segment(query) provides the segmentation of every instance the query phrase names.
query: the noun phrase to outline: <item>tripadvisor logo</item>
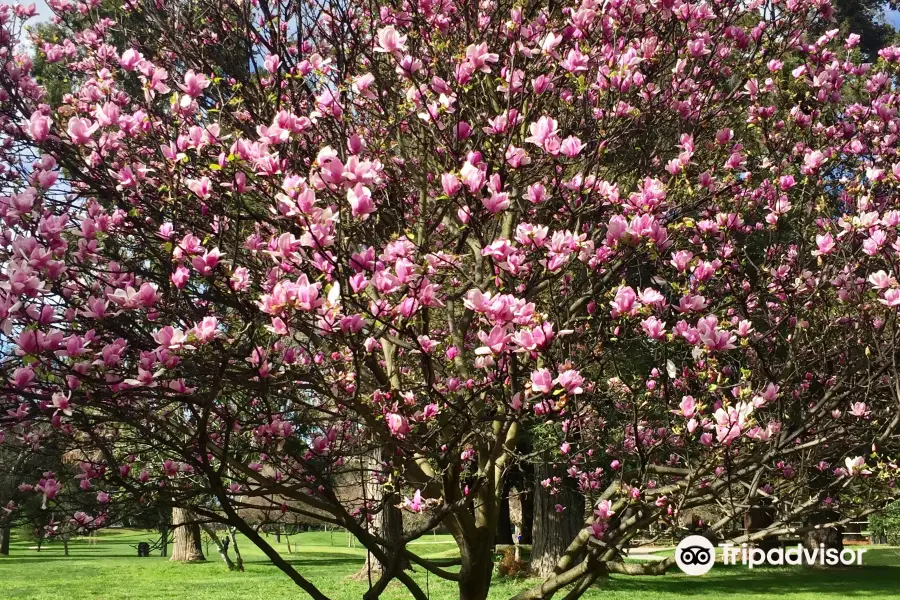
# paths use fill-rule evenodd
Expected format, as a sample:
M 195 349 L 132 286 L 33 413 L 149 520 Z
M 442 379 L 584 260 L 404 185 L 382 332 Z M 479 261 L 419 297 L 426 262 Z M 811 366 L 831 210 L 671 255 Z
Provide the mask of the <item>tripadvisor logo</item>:
M 730 565 L 742 564 L 751 568 L 764 565 L 769 566 L 798 565 L 842 566 L 861 565 L 863 555 L 867 549 L 848 549 L 825 548 L 824 543 L 815 548 L 806 548 L 801 544 L 791 547 L 783 547 L 773 548 L 767 551 L 761 548 L 751 547 L 745 543 L 738 545 L 731 543 L 722 543 L 717 546 L 722 550 L 723 564 Z M 695 576 L 706 574 L 715 562 L 715 549 L 712 543 L 705 537 L 695 535 L 684 538 L 678 545 L 675 554 L 676 563 L 682 571 L 688 575 Z
M 676 563 L 682 571 L 688 575 L 697 576 L 705 574 L 711 569 L 715 559 L 715 549 L 713 545 L 707 538 L 696 535 L 685 537 L 678 545 L 675 554 Z
M 820 544 L 817 548 L 806 548 L 801 544 L 791 547 L 783 547 L 773 548 L 767 551 L 760 548 L 749 547 L 746 543 L 737 546 L 731 543 L 718 544 L 722 550 L 724 564 L 736 565 L 740 556 L 740 563 L 752 569 L 756 566 L 765 565 L 780 566 L 789 565 L 849 566 L 862 564 L 862 556 L 866 550 L 861 548 L 856 550 L 847 548 L 840 550 L 833 548 L 825 548 L 824 544 Z

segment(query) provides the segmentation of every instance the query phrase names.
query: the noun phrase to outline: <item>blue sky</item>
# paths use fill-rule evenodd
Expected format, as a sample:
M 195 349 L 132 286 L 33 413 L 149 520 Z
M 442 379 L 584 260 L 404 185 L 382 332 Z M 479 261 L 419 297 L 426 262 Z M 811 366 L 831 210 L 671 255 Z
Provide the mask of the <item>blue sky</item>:
M 45 0 L 33 0 L 33 2 L 36 6 L 38 11 L 38 17 L 35 18 L 35 22 L 47 19 L 51 15 L 51 11 L 47 5 Z M 23 1 L 22 4 L 25 5 L 31 2 Z
M 891 10 L 885 10 L 885 17 L 888 23 L 892 25 L 896 29 L 900 29 L 900 12 Z
M 33 0 L 30 2 L 26 0 L 18 3 L 25 5 L 29 4 L 33 2 L 37 9 L 38 14 L 29 21 L 29 24 L 34 24 L 43 21 L 48 20 L 52 14 L 45 0 Z M 30 46 L 30 43 L 26 42 L 25 46 Z M 24 38 L 27 40 L 27 36 L 21 36 Z

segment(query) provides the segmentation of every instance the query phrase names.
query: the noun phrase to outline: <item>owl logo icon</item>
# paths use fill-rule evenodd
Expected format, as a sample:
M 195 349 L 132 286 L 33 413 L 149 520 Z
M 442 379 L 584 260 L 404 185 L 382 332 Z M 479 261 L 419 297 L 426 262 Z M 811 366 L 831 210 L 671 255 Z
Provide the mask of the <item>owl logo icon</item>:
M 712 567 L 715 560 L 715 549 L 713 545 L 709 540 L 701 536 L 693 535 L 685 538 L 678 544 L 675 554 L 676 563 L 681 570 L 686 574 L 692 576 L 698 576 L 706 574 Z

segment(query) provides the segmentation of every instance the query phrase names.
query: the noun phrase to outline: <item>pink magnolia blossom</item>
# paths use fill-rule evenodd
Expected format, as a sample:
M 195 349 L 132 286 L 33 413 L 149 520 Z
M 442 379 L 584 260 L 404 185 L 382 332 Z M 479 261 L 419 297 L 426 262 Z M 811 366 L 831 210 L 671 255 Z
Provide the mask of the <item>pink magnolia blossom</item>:
M 501 354 L 505 349 L 510 337 L 503 328 L 498 325 L 493 327 L 489 333 L 479 331 L 478 336 L 483 345 L 475 350 L 476 354 L 480 355 L 495 354 Z
M 385 417 L 388 428 L 393 436 L 402 439 L 410 432 L 410 429 L 407 418 L 397 413 L 389 412 Z
M 196 98 L 202 94 L 204 89 L 205 90 L 212 84 L 205 75 L 196 73 L 192 70 L 188 70 L 185 75 L 183 84 L 178 84 L 178 86 L 185 94 L 191 98 Z
M 441 177 L 442 186 L 444 193 L 451 197 L 455 196 L 461 188 L 461 185 L 458 178 L 453 173 L 444 173 Z
M 38 112 L 34 112 L 29 119 L 28 130 L 30 136 L 37 142 L 41 142 L 47 139 L 49 135 L 52 121 L 49 117 Z M 70 137 L 75 138 L 70 131 Z M 88 138 L 91 135 L 87 134 Z
M 425 503 L 422 498 L 421 491 L 418 489 L 416 489 L 413 496 L 411 500 L 408 498 L 404 500 L 403 507 L 412 512 L 417 513 L 422 512 L 425 508 Z
M 26 367 L 20 367 L 15 370 L 12 375 L 11 382 L 16 388 L 23 389 L 28 388 L 35 378 L 35 374 L 32 368 Z
M 375 48 L 375 52 L 390 53 L 396 53 L 406 51 L 406 44 L 407 36 L 399 34 L 393 25 L 389 25 L 378 30 L 377 35 L 377 44 Z
M 211 182 L 209 178 L 205 176 L 198 180 L 194 179 L 187 179 L 187 187 L 199 197 L 203 199 L 209 198 L 211 190 Z
M 93 123 L 88 119 L 76 117 L 72 117 L 68 122 L 67 133 L 74 143 L 80 145 L 86 145 L 92 142 L 92 137 L 99 127 L 98 123 Z
M 218 319 L 213 316 L 209 316 L 203 318 L 191 331 L 198 342 L 202 344 L 210 342 L 215 337 L 218 326 Z
M 62 485 L 54 477 L 45 477 L 40 480 L 39 484 L 35 486 L 35 490 L 43 494 L 44 498 L 42 507 L 46 508 L 48 500 L 54 500 L 62 489 Z
M 821 167 L 825 159 L 824 154 L 818 150 L 807 151 L 804 156 L 804 164 L 801 170 L 805 174 L 815 174 Z
M 613 309 L 611 313 L 614 318 L 623 315 L 633 315 L 641 307 L 641 303 L 637 301 L 637 295 L 631 287 L 627 286 L 620 286 L 617 290 L 614 300 L 610 303 Z
M 553 389 L 554 380 L 549 370 L 543 368 L 533 372 L 530 377 L 533 391 L 540 393 L 547 394 Z
M 845 460 L 846 470 L 848 475 L 852 477 L 865 477 L 871 475 L 872 471 L 866 468 L 866 462 L 863 456 L 859 456 L 852 458 L 848 456 Z
M 562 141 L 559 148 L 560 153 L 570 158 L 574 158 L 579 155 L 585 146 L 580 139 L 574 136 L 569 136 Z
M 52 400 L 53 405 L 56 410 L 68 416 L 72 415 L 73 411 L 71 403 L 71 391 L 68 395 L 58 392 L 53 395 Z
M 273 74 L 277 72 L 279 68 L 281 62 L 280 57 L 276 54 L 269 54 L 264 60 L 264 67 L 268 72 Z
M 612 509 L 612 502 L 607 499 L 600 501 L 594 511 L 594 515 L 599 519 L 603 521 L 609 520 L 616 513 Z
M 684 396 L 681 401 L 679 406 L 682 415 L 687 419 L 691 419 L 694 415 L 697 407 L 695 399 L 691 396 Z
M 134 71 L 144 59 L 142 55 L 131 47 L 123 52 L 119 60 L 119 64 L 127 71 Z
M 654 316 L 651 316 L 641 322 L 641 326 L 649 338 L 656 340 L 660 340 L 664 338 L 666 332 L 665 323 Z
M 203 255 L 194 257 L 191 261 L 192 266 L 202 275 L 205 276 L 212 274 L 222 255 L 216 247 L 214 249 L 203 253 Z
M 556 154 L 559 152 L 561 143 L 558 136 L 558 125 L 556 120 L 548 116 L 542 116 L 537 121 L 529 125 L 530 136 L 524 139 L 525 142 L 529 142 L 542 148 L 547 152 L 551 154 Z
M 492 193 L 491 196 L 482 199 L 484 207 L 491 213 L 495 214 L 503 211 L 510 207 L 510 203 L 509 194 L 505 193 Z
M 856 402 L 851 404 L 851 409 L 848 413 L 852 415 L 861 418 L 868 416 L 869 413 L 865 402 Z
M 581 394 L 585 391 L 582 386 L 584 384 L 584 380 L 577 370 L 568 369 L 560 372 L 556 379 L 554 381 L 566 390 L 567 393 L 575 395 Z
M 185 332 L 177 328 L 170 326 L 166 326 L 153 333 L 153 339 L 158 343 L 160 348 L 172 350 L 177 350 L 186 347 L 187 337 Z
M 367 187 L 357 184 L 355 187 L 347 191 L 347 200 L 351 207 L 351 212 L 353 216 L 364 220 L 372 213 L 376 210 L 370 191 Z
M 896 279 L 891 275 L 883 270 L 880 270 L 869 275 L 868 280 L 874 288 L 884 290 L 888 289 L 897 284 Z
M 878 300 L 881 303 L 893 308 L 900 306 L 900 288 L 892 288 L 887 290 L 883 292 L 883 297 Z
M 467 47 L 465 53 L 467 62 L 470 63 L 473 69 L 485 73 L 490 73 L 490 63 L 496 63 L 499 59 L 498 54 L 488 52 L 488 45 L 485 41 L 479 44 L 472 44 Z

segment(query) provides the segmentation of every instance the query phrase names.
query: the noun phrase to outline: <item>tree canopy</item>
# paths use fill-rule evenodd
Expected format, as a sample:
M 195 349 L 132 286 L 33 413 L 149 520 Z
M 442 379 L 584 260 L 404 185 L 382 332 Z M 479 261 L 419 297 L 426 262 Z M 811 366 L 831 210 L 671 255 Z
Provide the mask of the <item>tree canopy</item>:
M 322 520 L 349 529 L 380 564 L 369 598 L 397 578 L 416 599 L 427 597 L 405 570 L 411 564 L 459 583 L 460 599 L 482 600 L 490 587 L 493 542 L 506 478 L 521 463 L 548 459 L 565 468 L 539 483 L 553 497 L 583 525 L 549 576 L 518 598 L 547 598 L 572 583 L 575 598 L 605 572 L 663 572 L 672 560 L 643 566 L 623 562 L 622 553 L 647 527 L 672 531 L 690 509 L 714 506 L 720 516 L 709 532 L 745 541 L 804 528 L 835 526 L 878 509 L 893 496 L 900 416 L 897 352 L 900 101 L 894 89 L 900 48 L 888 46 L 865 62 L 858 35 L 839 36 L 828 0 L 399 1 L 129 0 L 119 6 L 51 0 L 55 25 L 32 32 L 33 57 L 19 41 L 33 8 L 0 7 L 0 177 L 0 444 L 59 447 L 79 457 L 72 481 L 50 471 L 19 486 L 49 506 L 72 507 L 66 490 L 91 491 L 91 503 L 65 517 L 77 528 L 101 527 L 134 502 L 169 504 L 238 528 L 314 599 L 326 597 L 295 567 L 284 561 L 245 518 L 260 511 Z M 440 526 L 450 530 L 459 548 L 459 571 L 415 555 L 407 544 Z M 773 524 L 752 534 L 734 530 L 749 508 L 773 507 Z M 70 91 L 45 89 L 35 68 L 67 73 Z M 394 529 L 399 509 L 422 514 L 413 527 Z

